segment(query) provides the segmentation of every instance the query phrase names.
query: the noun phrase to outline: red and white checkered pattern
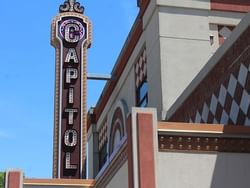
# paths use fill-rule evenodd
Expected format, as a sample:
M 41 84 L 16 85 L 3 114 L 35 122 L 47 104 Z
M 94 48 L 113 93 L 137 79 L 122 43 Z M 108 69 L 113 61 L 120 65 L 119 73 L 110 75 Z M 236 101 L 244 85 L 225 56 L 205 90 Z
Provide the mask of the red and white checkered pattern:
M 221 84 L 217 91 L 212 94 L 211 98 L 209 103 L 204 103 L 201 109 L 198 110 L 195 115 L 190 120 L 190 122 L 201 123 L 215 123 L 235 125 L 243 125 L 250 126 L 250 70 L 250 66 L 248 65 L 241 64 L 239 69 L 238 74 L 231 74 L 225 83 L 229 84 Z
M 107 129 L 108 131 L 107 121 L 105 121 L 105 122 L 100 128 L 98 131 L 98 135 L 99 151 L 100 151 L 107 141 Z
M 146 78 L 147 74 L 147 64 L 146 49 L 144 48 L 139 58 L 138 59 L 138 60 L 135 65 L 135 74 L 136 88 L 138 88 L 144 80 Z

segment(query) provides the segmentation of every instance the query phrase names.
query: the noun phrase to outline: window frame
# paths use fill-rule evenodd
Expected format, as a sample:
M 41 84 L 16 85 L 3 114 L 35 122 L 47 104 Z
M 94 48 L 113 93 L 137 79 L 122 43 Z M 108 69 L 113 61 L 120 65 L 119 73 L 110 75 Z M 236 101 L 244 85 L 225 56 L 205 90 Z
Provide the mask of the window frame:
M 148 84 L 146 76 L 144 79 L 136 90 L 136 106 L 139 107 L 147 107 L 148 105 Z M 142 90 L 144 87 L 146 83 L 146 92 L 142 92 Z M 141 94 L 143 94 L 144 93 L 143 97 Z

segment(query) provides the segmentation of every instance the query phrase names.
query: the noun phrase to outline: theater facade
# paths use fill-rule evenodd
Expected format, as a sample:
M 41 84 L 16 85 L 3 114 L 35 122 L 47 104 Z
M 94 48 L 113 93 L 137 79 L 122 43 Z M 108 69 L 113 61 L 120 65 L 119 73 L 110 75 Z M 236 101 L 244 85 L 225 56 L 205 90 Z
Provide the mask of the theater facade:
M 250 187 L 250 80 L 250 14 L 246 13 L 250 10 L 250 3 L 243 1 L 221 0 L 138 0 L 137 5 L 140 10 L 113 69 L 111 79 L 107 82 L 95 107 L 90 109 L 86 113 L 86 81 L 87 77 L 86 62 L 87 50 L 91 43 L 92 35 L 92 23 L 84 14 L 84 9 L 78 2 L 69 0 L 61 6 L 59 15 L 54 18 L 52 25 L 52 45 L 56 48 L 55 104 L 53 179 L 31 179 L 23 178 L 21 171 L 6 171 L 5 188 L 75 187 L 112 188 L 181 188 L 201 188 L 219 188 L 223 187 L 232 188 L 238 187 L 243 188 Z

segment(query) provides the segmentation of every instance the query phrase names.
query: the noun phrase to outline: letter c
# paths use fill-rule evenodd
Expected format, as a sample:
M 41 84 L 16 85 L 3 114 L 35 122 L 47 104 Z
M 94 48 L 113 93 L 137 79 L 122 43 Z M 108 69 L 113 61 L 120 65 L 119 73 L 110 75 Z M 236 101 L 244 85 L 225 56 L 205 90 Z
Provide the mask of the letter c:
M 79 34 L 80 29 L 78 25 L 71 23 L 69 25 L 68 23 L 65 27 L 65 40 L 70 43 L 75 43 L 79 41 L 80 39 L 80 32 Z

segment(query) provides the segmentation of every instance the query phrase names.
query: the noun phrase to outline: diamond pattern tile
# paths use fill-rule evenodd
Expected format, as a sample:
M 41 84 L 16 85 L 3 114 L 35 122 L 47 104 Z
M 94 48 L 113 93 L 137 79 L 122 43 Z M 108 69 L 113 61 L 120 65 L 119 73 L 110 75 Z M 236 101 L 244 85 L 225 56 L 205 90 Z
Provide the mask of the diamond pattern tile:
M 136 88 L 138 88 L 144 80 L 146 78 L 147 72 L 147 62 L 146 53 L 146 49 L 144 48 L 141 54 L 138 59 L 137 63 L 135 65 L 135 76 Z
M 98 136 L 99 150 L 99 152 L 107 141 L 107 129 L 108 131 L 107 121 L 105 121 L 105 123 L 100 128 L 98 132 Z
M 250 127 L 250 92 L 249 87 L 247 83 L 250 83 L 250 68 L 243 64 L 242 63 L 236 77 L 232 73 L 228 79 L 228 86 L 221 84 L 217 91 L 214 92 L 211 96 L 210 103 L 205 102 L 199 110 L 198 109 L 194 117 L 194 119 L 190 118 L 190 122 L 201 123 L 201 122 L 208 123 L 213 123 L 241 125 L 243 124 Z

